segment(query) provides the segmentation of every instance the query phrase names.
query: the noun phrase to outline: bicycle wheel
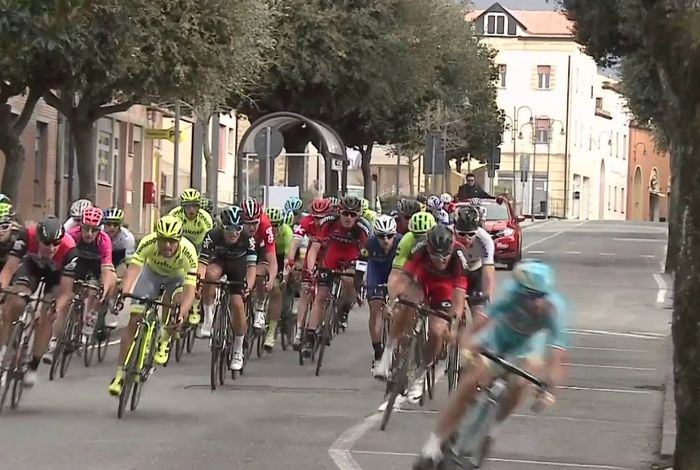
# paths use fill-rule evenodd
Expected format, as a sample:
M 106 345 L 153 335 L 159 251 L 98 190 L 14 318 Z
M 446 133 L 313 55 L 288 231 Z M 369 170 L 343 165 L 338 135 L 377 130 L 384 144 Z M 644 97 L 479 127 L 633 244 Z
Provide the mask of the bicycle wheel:
M 157 341 L 153 341 L 153 334 L 160 329 L 157 323 L 152 326 L 154 332 L 148 335 L 148 340 L 143 346 L 148 349 L 144 352 L 145 356 L 143 366 L 139 371 L 137 376 L 139 380 L 135 384 L 132 394 L 130 407 L 131 411 L 135 411 L 139 403 L 142 392 L 146 382 L 153 370 L 153 363 L 156 351 Z
M 0 412 L 1 414 L 9 392 L 12 388 L 15 381 L 16 367 L 19 362 L 18 358 L 19 350 L 18 352 L 19 341 L 23 328 L 22 324 L 18 322 L 14 322 L 11 329 L 4 358 L 2 364 L 0 364 Z
M 222 387 L 225 383 L 227 370 L 233 356 L 233 343 L 234 337 L 232 329 L 230 325 L 230 314 L 227 314 L 225 321 L 227 322 L 225 326 L 224 344 L 219 359 L 219 383 Z M 235 379 L 235 375 L 232 375 L 232 379 Z M 228 313 L 228 306 L 227 311 Z
M 196 328 L 189 328 L 186 340 L 186 350 L 188 354 L 192 352 L 193 348 L 196 338 Z
M 217 382 L 219 378 L 220 358 L 222 351 L 223 342 L 222 339 L 221 319 L 222 315 L 220 309 L 217 309 L 214 314 L 214 328 L 211 335 L 211 340 L 210 379 L 210 385 L 212 391 L 216 390 Z
M 327 343 L 329 343 L 332 335 L 331 331 L 334 326 L 335 319 L 337 315 L 335 315 L 336 307 L 335 302 L 333 299 L 329 304 L 325 312 L 321 334 L 317 336 L 316 342 L 319 343 L 318 356 L 316 363 L 315 375 L 319 376 Z
M 260 332 L 256 332 L 256 354 L 259 359 L 262 355 L 264 348 L 264 340 L 266 336 L 266 333 L 267 327 Z
M 83 309 L 79 308 L 77 312 L 73 314 L 70 320 L 69 328 L 66 330 L 66 334 L 63 346 L 63 353 L 61 356 L 60 375 L 61 379 L 65 376 L 71 361 L 74 352 L 78 351 L 80 346 L 82 343 L 82 319 Z
M 137 379 L 138 372 L 138 362 L 147 327 L 142 321 L 138 326 L 133 342 L 127 354 L 125 369 L 124 381 L 120 395 L 117 415 L 120 420 L 125 410 L 127 403 L 131 397 L 132 390 Z
M 103 337 L 99 338 L 96 343 L 97 351 L 98 362 L 101 363 L 104 361 L 111 337 L 111 329 L 105 328 L 103 333 Z
M 448 349 L 448 355 L 446 367 L 446 373 L 448 384 L 448 395 L 452 393 L 456 389 L 458 381 L 459 375 L 459 352 L 458 347 L 450 345 Z
M 397 397 L 405 391 L 408 384 L 408 372 L 415 356 L 414 351 L 417 338 L 412 336 L 409 343 L 405 348 L 401 348 L 391 374 L 391 378 L 387 382 L 387 402 L 383 414 L 380 429 L 384 432 L 391 416 L 395 402 Z
M 97 346 L 97 330 L 95 329 L 91 335 L 85 337 L 83 342 L 83 355 L 84 363 L 85 367 L 90 367 L 95 350 Z
M 433 400 L 434 396 L 434 392 L 436 377 L 436 367 L 434 363 L 426 370 L 426 383 L 428 394 L 429 400 Z
M 176 362 L 180 362 L 185 349 L 187 339 L 186 338 L 187 333 L 188 335 L 189 327 L 184 331 L 177 333 L 174 340 L 175 344 L 175 356 Z
M 11 408 L 16 409 L 21 399 L 24 390 L 23 381 L 24 374 L 26 373 L 31 357 L 30 343 L 32 342 L 33 329 L 31 326 L 28 328 L 23 326 L 19 337 L 19 345 L 15 359 L 15 371 L 14 375 L 15 379 L 12 384 Z

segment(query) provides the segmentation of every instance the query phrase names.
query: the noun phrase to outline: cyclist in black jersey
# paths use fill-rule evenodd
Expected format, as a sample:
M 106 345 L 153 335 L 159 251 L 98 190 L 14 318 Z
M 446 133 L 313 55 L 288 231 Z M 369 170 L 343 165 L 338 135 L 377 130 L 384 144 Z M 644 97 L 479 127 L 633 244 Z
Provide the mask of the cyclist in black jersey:
M 202 246 L 202 251 L 199 258 L 198 277 L 215 282 L 225 274 L 229 282 L 237 282 L 246 281 L 246 285 L 250 288 L 255 285 L 257 260 L 255 239 L 243 230 L 242 209 L 236 206 L 231 206 L 221 211 L 221 226 L 214 228 L 206 234 Z M 242 288 L 231 293 L 230 301 L 232 314 L 232 326 L 234 333 L 233 355 L 230 366 L 232 370 L 241 370 L 243 365 L 243 341 L 246 329 L 246 318 L 243 298 L 245 294 Z M 210 337 L 214 313 L 215 291 L 214 286 L 204 285 L 202 289 L 202 307 L 204 315 L 204 322 L 200 329 L 200 335 L 204 337 Z

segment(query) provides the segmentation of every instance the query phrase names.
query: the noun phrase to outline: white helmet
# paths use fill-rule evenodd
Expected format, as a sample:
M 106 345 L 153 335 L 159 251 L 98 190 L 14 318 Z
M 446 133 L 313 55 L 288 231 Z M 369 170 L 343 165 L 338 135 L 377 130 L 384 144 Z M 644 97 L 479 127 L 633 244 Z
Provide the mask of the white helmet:
M 397 226 L 396 222 L 394 218 L 388 215 L 381 215 L 376 218 L 373 225 L 373 229 L 375 234 L 397 234 Z
M 449 225 L 450 223 L 450 219 L 448 213 L 443 209 L 439 209 L 434 214 L 436 219 L 439 224 L 444 225 Z
M 442 209 L 444 204 L 440 197 L 433 195 L 432 195 L 428 198 L 427 203 L 427 207 L 432 211 L 436 211 Z
M 447 205 L 453 202 L 453 197 L 448 193 L 443 193 L 440 197 L 440 198 L 445 205 Z
M 80 199 L 73 202 L 70 208 L 70 216 L 74 219 L 81 219 L 83 213 L 85 209 L 92 206 L 91 201 L 86 199 Z

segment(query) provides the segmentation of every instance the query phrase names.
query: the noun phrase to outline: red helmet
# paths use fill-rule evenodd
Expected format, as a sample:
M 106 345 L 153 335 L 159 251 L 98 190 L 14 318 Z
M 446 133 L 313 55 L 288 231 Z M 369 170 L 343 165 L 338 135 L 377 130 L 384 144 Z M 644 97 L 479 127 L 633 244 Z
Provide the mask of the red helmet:
M 243 212 L 243 218 L 245 221 L 258 220 L 262 217 L 262 209 L 261 205 L 257 202 L 255 198 L 251 197 L 247 197 L 241 204 L 241 208 Z
M 101 226 L 103 217 L 103 211 L 99 208 L 92 206 L 87 208 L 83 211 L 82 218 L 82 224 L 88 226 L 93 227 L 97 227 Z
M 328 214 L 331 210 L 331 201 L 327 199 L 323 198 L 314 198 L 311 203 L 310 207 L 311 211 L 314 216 L 324 216 Z

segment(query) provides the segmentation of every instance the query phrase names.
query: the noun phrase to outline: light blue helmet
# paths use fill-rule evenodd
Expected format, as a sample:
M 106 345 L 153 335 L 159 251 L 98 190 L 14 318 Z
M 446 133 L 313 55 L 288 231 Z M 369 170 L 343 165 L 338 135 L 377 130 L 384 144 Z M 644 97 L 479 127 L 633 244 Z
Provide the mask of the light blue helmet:
M 297 215 L 300 213 L 303 205 L 303 201 L 297 197 L 291 197 L 284 203 L 284 212 L 291 212 Z
M 542 261 L 531 259 L 520 261 L 513 270 L 513 276 L 515 280 L 523 290 L 534 293 L 545 294 L 551 293 L 554 287 L 554 273 L 551 267 Z

